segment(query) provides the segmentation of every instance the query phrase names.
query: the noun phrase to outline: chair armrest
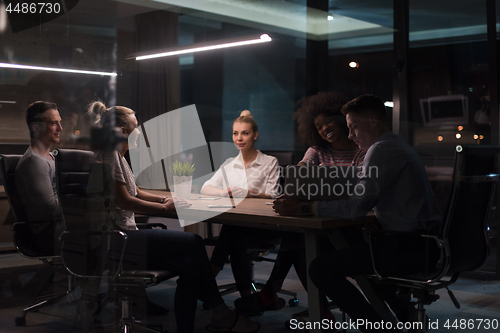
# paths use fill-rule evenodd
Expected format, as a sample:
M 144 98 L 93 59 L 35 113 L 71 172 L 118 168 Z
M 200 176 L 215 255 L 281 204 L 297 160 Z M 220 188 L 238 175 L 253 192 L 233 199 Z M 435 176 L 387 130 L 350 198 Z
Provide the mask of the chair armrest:
M 141 230 L 146 229 L 151 229 L 155 228 L 168 229 L 166 228 L 168 227 L 161 223 L 136 223 L 137 228 Z
M 26 222 L 16 222 L 12 225 L 11 230 L 11 231 L 15 231 L 14 232 L 20 228 L 26 225 Z
M 118 252 L 118 264 L 116 270 L 111 278 L 115 279 L 122 271 L 123 260 L 125 251 L 127 245 L 128 237 L 125 232 L 117 230 L 113 230 L 111 231 L 64 231 L 59 238 L 62 243 L 61 258 L 66 269 L 74 276 L 88 278 L 99 278 L 101 275 L 81 274 L 73 270 L 71 265 L 65 260 L 69 256 L 73 255 L 73 260 L 80 260 L 85 263 L 93 263 L 92 259 L 98 258 L 102 258 L 100 255 L 103 250 L 103 245 L 101 242 L 102 236 L 121 237 L 124 244 L 115 252 Z M 67 248 L 66 244 L 71 236 L 74 236 L 76 240 L 86 239 L 90 236 L 96 236 L 100 237 L 98 242 L 92 247 L 91 242 L 73 242 L 73 248 Z M 103 251 L 109 251 L 109 244 L 103 244 L 106 245 Z M 79 262 L 76 266 L 81 265 Z M 107 255 L 105 260 L 108 260 Z M 103 267 L 101 264 L 99 267 Z
M 121 235 L 126 241 L 128 238 L 127 234 L 123 231 L 117 230 L 112 230 L 110 231 L 65 231 L 60 235 L 59 240 L 62 241 L 66 238 L 71 234 L 75 233 L 76 234 L 86 235 L 95 236 L 106 236 Z
M 433 236 L 438 237 L 437 235 L 431 235 L 425 231 L 413 231 L 415 232 L 406 231 L 386 230 L 382 229 L 380 225 L 378 223 L 374 222 L 369 222 L 364 225 L 363 229 L 363 233 L 367 240 L 369 235 L 378 235 L 382 234 L 391 235 L 401 235 L 405 236 L 406 235 L 410 236 L 435 237 Z
M 15 231 L 21 229 L 19 228 L 24 228 L 29 226 L 27 225 L 33 225 L 47 223 L 54 223 L 51 221 L 42 220 L 38 221 L 30 221 L 29 223 L 25 221 L 18 222 L 14 222 L 11 228 L 12 231 Z
M 440 251 L 442 256 L 447 259 L 449 254 L 449 250 L 445 240 L 439 236 L 425 233 L 426 232 L 415 232 L 393 231 L 378 229 L 371 229 L 369 230 L 365 228 L 364 233 L 365 238 L 369 245 L 371 258 L 374 272 L 378 280 L 389 279 L 396 280 L 419 283 L 426 282 L 424 283 L 429 283 L 442 277 L 442 273 L 438 277 L 434 277 L 430 279 L 426 277 L 420 278 L 414 276 L 416 275 L 407 274 L 400 276 L 382 275 L 380 271 L 380 262 L 388 258 L 377 258 L 376 251 L 374 251 L 374 239 L 377 237 L 386 237 L 388 241 L 397 237 L 398 242 L 404 243 L 402 242 L 426 238 L 434 240 L 436 248 Z

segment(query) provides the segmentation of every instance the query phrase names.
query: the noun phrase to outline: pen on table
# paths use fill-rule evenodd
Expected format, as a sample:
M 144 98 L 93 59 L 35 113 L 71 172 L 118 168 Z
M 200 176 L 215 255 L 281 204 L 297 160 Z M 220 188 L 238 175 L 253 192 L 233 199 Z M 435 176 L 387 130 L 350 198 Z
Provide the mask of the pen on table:
M 226 174 L 224 168 L 224 166 L 221 166 L 221 170 L 223 175 L 223 178 L 227 188 L 229 189 L 229 185 Z M 234 200 L 232 196 L 232 192 L 230 190 L 229 192 L 229 197 L 231 202 L 232 208 L 235 208 L 236 206 Z
M 207 205 L 208 208 L 235 208 L 235 206 L 229 205 Z

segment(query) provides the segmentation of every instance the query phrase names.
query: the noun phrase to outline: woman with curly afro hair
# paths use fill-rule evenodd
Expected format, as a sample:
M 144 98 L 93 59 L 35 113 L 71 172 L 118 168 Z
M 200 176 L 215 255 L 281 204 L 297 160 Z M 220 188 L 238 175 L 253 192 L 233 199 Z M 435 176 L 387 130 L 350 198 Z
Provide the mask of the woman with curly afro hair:
M 366 150 L 360 150 L 354 142 L 348 139 L 348 130 L 345 116 L 341 112 L 342 107 L 350 100 L 340 92 L 321 92 L 315 95 L 304 98 L 297 103 L 298 107 L 294 115 L 299 125 L 299 133 L 311 147 L 307 151 L 303 158 L 298 165 L 324 165 L 347 166 L 361 166 Z M 234 304 L 239 311 L 250 313 L 259 313 L 264 311 L 281 309 L 286 302 L 277 295 L 280 290 L 289 271 L 293 265 L 302 284 L 307 289 L 305 249 L 304 235 L 297 233 L 282 233 L 282 241 L 278 255 L 270 277 L 262 290 L 256 293 L 237 299 Z M 334 320 L 333 315 L 327 310 L 324 314 L 325 318 Z M 329 242 L 322 241 L 323 246 L 328 246 Z
M 298 130 L 300 135 L 310 146 L 303 158 L 298 165 L 316 165 L 359 166 L 363 161 L 366 150 L 360 150 L 354 142 L 348 139 L 348 130 L 345 117 L 340 110 L 349 100 L 346 96 L 339 92 L 326 92 L 322 91 L 315 95 L 306 97 L 301 100 L 297 103 L 298 107 L 293 116 L 299 125 Z

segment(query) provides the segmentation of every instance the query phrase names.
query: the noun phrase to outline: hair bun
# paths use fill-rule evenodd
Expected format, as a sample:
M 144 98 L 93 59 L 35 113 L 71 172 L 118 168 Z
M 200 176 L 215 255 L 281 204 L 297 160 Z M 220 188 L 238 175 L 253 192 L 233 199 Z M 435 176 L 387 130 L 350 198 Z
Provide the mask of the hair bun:
M 244 110 L 240 113 L 240 117 L 252 117 L 252 115 L 250 111 L 248 110 Z
M 100 122 L 102 117 L 107 111 L 106 106 L 100 101 L 97 101 L 90 103 L 87 108 L 87 113 L 86 113 L 90 118 L 96 124 Z

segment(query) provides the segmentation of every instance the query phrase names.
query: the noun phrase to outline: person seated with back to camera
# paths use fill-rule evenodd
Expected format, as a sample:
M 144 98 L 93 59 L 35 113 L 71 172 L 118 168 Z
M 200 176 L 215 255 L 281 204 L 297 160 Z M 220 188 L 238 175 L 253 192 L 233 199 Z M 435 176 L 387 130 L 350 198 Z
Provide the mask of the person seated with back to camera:
M 362 95 L 345 104 L 341 112 L 346 115 L 350 138 L 361 148 L 367 150 L 358 183 L 364 187 L 364 193 L 354 195 L 346 199 L 300 203 L 295 198 L 284 196 L 277 198 L 274 203 L 274 210 L 281 215 L 302 215 L 302 208 L 306 205 L 311 215 L 323 217 L 335 217 L 355 220 L 361 218 L 373 209 L 380 227 L 384 230 L 410 232 L 419 230 L 433 235 L 439 231 L 442 219 L 439 206 L 431 187 L 423 165 L 416 151 L 399 136 L 389 131 L 385 123 L 386 117 L 386 110 L 382 101 L 374 95 Z M 381 317 L 370 305 L 361 292 L 345 278 L 362 274 L 374 274 L 369 245 L 360 238 L 357 242 L 350 244 L 347 248 L 330 252 L 314 259 L 309 268 L 310 277 L 314 284 L 355 321 L 361 319 L 373 323 L 382 321 Z M 384 237 L 373 241 L 373 248 L 385 258 L 378 270 L 384 274 L 394 272 L 401 273 L 422 272 L 434 266 L 439 257 L 439 249 L 432 247 L 426 249 L 427 239 L 422 237 L 411 241 Z M 395 290 L 388 289 L 383 296 L 401 321 L 407 321 L 411 309 L 409 300 L 401 301 L 396 298 Z M 362 332 L 382 332 L 366 326 L 358 327 Z
M 226 160 L 223 165 L 229 184 L 225 184 L 222 167 L 202 186 L 201 194 L 217 196 L 249 197 L 272 198 L 277 196 L 279 188 L 278 182 L 279 176 L 278 162 L 276 158 L 262 153 L 254 147 L 258 136 L 258 128 L 256 122 L 248 110 L 244 110 L 233 123 L 233 141 L 240 153 L 237 157 Z M 249 295 L 252 290 L 252 264 L 251 257 L 247 250 L 251 245 L 259 241 L 275 241 L 279 236 L 279 231 L 224 225 L 221 229 L 217 244 L 214 249 L 211 260 L 214 276 L 217 276 L 230 255 L 232 269 L 237 288 L 242 296 Z
M 350 100 L 340 92 L 319 92 L 318 94 L 306 97 L 297 103 L 298 107 L 293 117 L 297 120 L 299 134 L 310 146 L 298 166 L 312 165 L 331 166 L 361 166 L 366 150 L 359 148 L 353 141 L 348 139 L 348 130 L 345 117 L 341 112 L 342 106 Z M 235 306 L 238 310 L 250 313 L 257 313 L 269 310 L 280 310 L 285 302 L 279 298 L 277 294 L 282 287 L 288 273 L 293 265 L 303 286 L 307 291 L 307 279 L 304 235 L 300 233 L 286 232 L 282 234 L 282 242 L 271 274 L 264 288 L 255 294 L 235 300 Z M 321 247 L 323 251 L 331 250 L 330 242 L 322 237 L 321 242 Z M 325 315 L 333 320 L 333 315 L 328 311 Z
M 90 176 L 94 181 L 108 184 L 111 195 L 110 216 L 104 228 L 116 229 L 126 231 L 128 238 L 125 259 L 129 255 L 141 257 L 141 260 L 124 260 L 124 269 L 129 270 L 145 269 L 150 270 L 172 270 L 179 275 L 174 301 L 177 332 L 194 332 L 195 313 L 198 299 L 210 305 L 212 312 L 212 323 L 206 329 L 216 332 L 239 332 L 246 333 L 258 331 L 260 327 L 258 323 L 251 321 L 228 308 L 218 290 L 203 242 L 200 236 L 191 233 L 161 229 L 148 229 L 138 230 L 134 218 L 134 213 L 153 214 L 159 216 L 165 216 L 176 212 L 176 208 L 187 207 L 191 205 L 181 198 L 169 198 L 153 195 L 136 187 L 134 176 L 124 156 L 129 147 L 128 143 L 123 143 L 112 151 L 98 151 L 95 158 L 102 163 L 109 163 L 111 174 L 109 179 Z M 121 105 L 107 109 L 102 102 L 95 102 L 89 106 L 88 114 L 99 124 L 102 117 L 109 116 L 114 109 L 116 126 L 120 128 L 124 137 L 137 139 L 139 132 L 137 128 L 138 124 L 134 111 Z M 135 141 L 130 144 L 137 145 Z
M 60 245 L 58 238 L 65 228 L 60 207 L 57 196 L 55 177 L 55 164 L 54 157 L 50 151 L 51 145 L 59 142 L 62 129 L 60 116 L 56 104 L 43 101 L 38 101 L 29 105 L 26 112 L 26 121 L 29 129 L 31 142 L 29 147 L 19 161 L 15 171 L 15 184 L 26 215 L 27 223 L 33 234 L 33 246 L 39 255 L 56 255 Z

